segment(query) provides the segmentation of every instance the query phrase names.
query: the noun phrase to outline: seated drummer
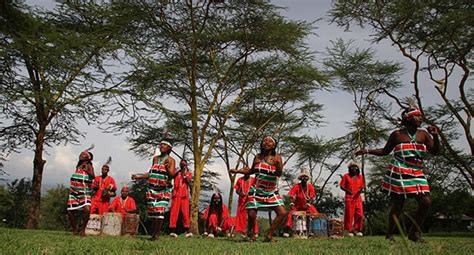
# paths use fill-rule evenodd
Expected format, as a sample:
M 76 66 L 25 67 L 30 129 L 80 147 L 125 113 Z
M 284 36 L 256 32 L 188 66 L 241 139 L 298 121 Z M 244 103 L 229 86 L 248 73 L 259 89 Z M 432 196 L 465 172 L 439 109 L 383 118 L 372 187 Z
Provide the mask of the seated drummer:
M 217 234 L 228 232 L 226 236 L 232 236 L 234 231 L 235 225 L 235 218 L 230 217 L 227 207 L 222 203 L 222 197 L 220 193 L 216 193 L 212 195 L 211 200 L 209 205 L 206 209 L 202 217 L 206 224 L 206 229 L 203 235 L 213 239 Z
M 297 184 L 289 191 L 288 195 L 291 199 L 290 208 L 291 209 L 287 217 L 287 220 L 285 226 L 285 233 L 282 235 L 285 237 L 289 237 L 290 235 L 293 223 L 292 218 L 292 214 L 297 211 L 306 211 L 306 213 L 318 213 L 317 209 L 312 205 L 312 201 L 315 197 L 315 190 L 313 185 L 308 182 L 310 175 L 307 169 L 302 169 L 301 173 L 300 173 L 297 178 L 301 182 Z
M 121 213 L 122 215 L 122 220 L 124 220 L 125 213 L 126 214 L 130 213 L 134 213 L 137 211 L 136 204 L 133 198 L 128 196 L 129 188 L 125 185 L 123 186 L 121 190 L 121 196 L 115 198 L 109 207 L 109 211 L 114 212 Z

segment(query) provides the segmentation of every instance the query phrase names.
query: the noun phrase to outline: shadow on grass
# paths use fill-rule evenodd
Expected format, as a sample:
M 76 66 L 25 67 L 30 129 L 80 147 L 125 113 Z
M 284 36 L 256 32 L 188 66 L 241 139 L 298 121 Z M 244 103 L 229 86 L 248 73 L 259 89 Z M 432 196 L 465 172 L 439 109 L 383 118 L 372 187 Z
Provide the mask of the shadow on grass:
M 425 236 L 430 237 L 455 237 L 470 238 L 474 238 L 474 232 L 438 232 L 434 233 L 426 233 Z

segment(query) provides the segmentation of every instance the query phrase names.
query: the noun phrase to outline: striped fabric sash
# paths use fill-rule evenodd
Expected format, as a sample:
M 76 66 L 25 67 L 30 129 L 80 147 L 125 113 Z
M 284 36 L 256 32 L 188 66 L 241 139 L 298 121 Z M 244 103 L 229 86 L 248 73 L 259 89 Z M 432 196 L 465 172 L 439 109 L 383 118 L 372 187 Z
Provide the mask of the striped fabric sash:
M 91 197 L 91 185 L 93 181 L 91 177 L 90 177 L 88 173 L 82 170 L 78 169 L 70 178 L 70 186 L 68 198 L 68 210 L 73 210 L 78 209 L 86 205 L 90 205 Z
M 254 185 L 258 193 L 271 193 L 274 191 L 278 191 L 277 184 L 278 180 L 278 176 L 276 174 L 276 167 L 271 165 L 264 161 L 263 162 L 257 163 L 254 167 L 256 174 Z
M 415 142 L 411 142 L 409 143 L 402 143 L 396 146 L 394 150 L 394 158 L 390 161 L 389 171 L 384 177 L 382 187 L 390 193 L 393 192 L 406 195 L 412 193 L 422 193 L 429 192 L 429 186 L 423 171 L 424 166 L 423 159 L 427 154 L 427 149 L 426 145 Z M 416 141 L 415 135 L 411 140 Z
M 82 170 L 78 170 L 71 176 L 70 183 L 70 187 L 72 192 L 79 193 L 90 191 L 90 185 L 92 184 L 92 180 L 87 172 L 86 172 Z
M 166 166 L 164 163 L 168 156 L 165 156 L 165 157 L 155 164 L 149 169 L 149 174 L 148 185 L 150 189 L 159 191 L 172 186 L 171 181 L 169 178 Z

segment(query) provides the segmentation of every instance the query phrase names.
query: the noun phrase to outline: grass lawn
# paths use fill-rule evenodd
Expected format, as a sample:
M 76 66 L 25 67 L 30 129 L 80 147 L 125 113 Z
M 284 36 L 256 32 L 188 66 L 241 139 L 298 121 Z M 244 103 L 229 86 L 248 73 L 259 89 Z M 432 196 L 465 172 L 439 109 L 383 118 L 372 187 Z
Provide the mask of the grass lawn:
M 380 236 L 356 238 L 330 239 L 293 239 L 275 238 L 276 242 L 264 243 L 261 238 L 255 243 L 243 242 L 240 237 L 232 239 L 224 238 L 211 239 L 198 237 L 187 239 L 182 236 L 175 238 L 164 236 L 158 241 L 154 242 L 148 241 L 146 236 L 130 237 L 78 237 L 66 232 L 38 230 L 25 230 L 0 228 L 0 254 L 83 254 L 87 253 L 100 254 L 239 254 L 380 254 L 474 254 L 474 234 L 449 234 L 425 236 L 427 243 L 423 244 L 408 242 L 397 236 L 395 243 L 390 243 Z

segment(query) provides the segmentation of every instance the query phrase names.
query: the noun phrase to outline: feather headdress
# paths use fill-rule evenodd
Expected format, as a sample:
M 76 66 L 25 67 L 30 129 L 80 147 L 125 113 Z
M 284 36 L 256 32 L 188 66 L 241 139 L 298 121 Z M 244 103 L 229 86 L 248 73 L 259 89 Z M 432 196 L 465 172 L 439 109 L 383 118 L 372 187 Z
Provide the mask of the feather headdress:
M 112 162 L 112 160 L 111 156 L 109 156 L 105 164 L 104 165 L 110 166 Z

